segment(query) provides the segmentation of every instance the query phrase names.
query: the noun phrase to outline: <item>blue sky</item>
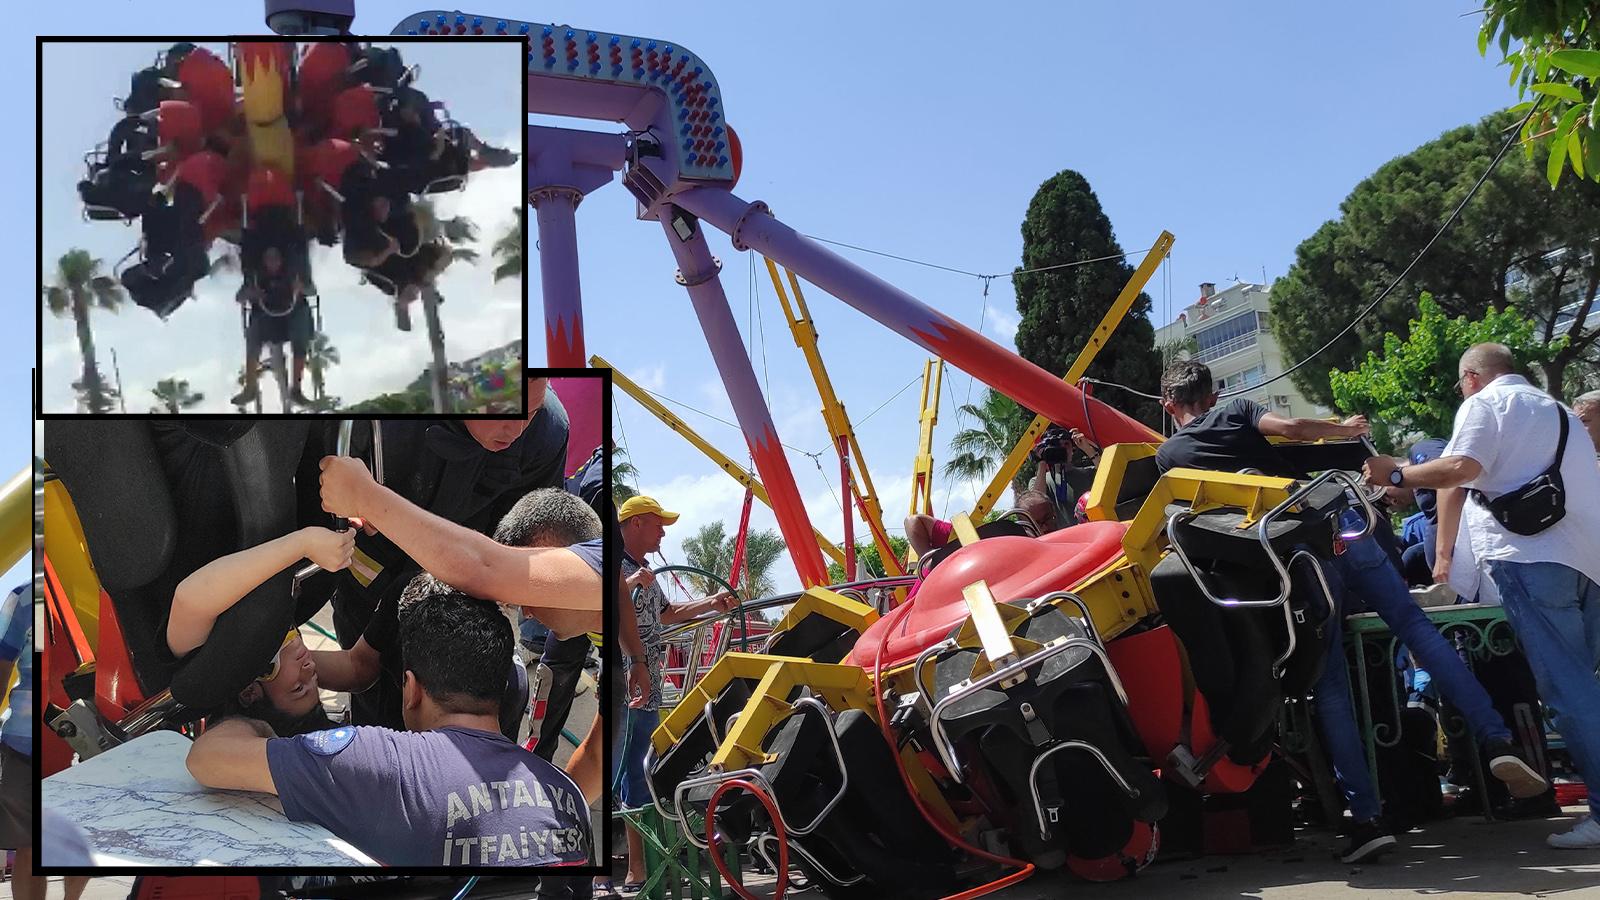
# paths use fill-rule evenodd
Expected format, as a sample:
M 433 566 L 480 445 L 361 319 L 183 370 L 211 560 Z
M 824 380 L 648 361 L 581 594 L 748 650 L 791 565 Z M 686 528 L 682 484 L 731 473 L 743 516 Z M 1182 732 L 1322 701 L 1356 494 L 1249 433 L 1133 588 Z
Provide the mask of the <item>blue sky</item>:
M 1150 285 L 1159 325 L 1194 298 L 1199 282 L 1281 277 L 1297 243 L 1330 217 L 1353 185 L 1386 160 L 1515 101 L 1504 70 L 1476 54 L 1474 4 L 1361 2 L 1329 6 L 1259 2 L 1108 4 L 1041 2 L 969 5 L 940 2 L 676 5 L 475 0 L 469 14 L 517 16 L 668 40 L 697 52 L 715 73 L 746 154 L 739 196 L 767 202 L 779 217 L 802 232 L 977 272 L 1008 273 L 1020 258 L 1020 221 L 1037 185 L 1063 168 L 1077 169 L 1092 183 L 1125 249 L 1147 247 L 1164 227 L 1177 235 L 1171 263 Z M 650 388 L 724 419 L 732 416 L 658 225 L 636 221 L 632 198 L 615 182 L 586 198 L 578 213 L 588 346 Z M 827 445 L 814 390 L 762 271 L 751 296 L 751 261 L 713 234 L 730 304 L 747 335 L 783 441 L 813 453 Z M 676 541 L 714 518 L 736 522 L 743 490 L 632 402 L 617 401 L 624 440 L 641 472 L 641 487 L 686 515 L 668 534 L 667 556 L 681 562 Z M 813 290 L 808 297 L 838 394 L 859 421 L 920 373 L 924 353 L 838 301 Z M 140 3 L 98 5 L 92 24 L 72 4 L 35 8 L 28 18 L 40 31 L 170 32 L 164 12 L 175 12 L 193 34 L 260 28 L 259 3 L 236 4 Z M 978 280 L 843 250 L 844 254 L 934 306 L 1009 344 L 1018 320 L 1008 280 L 995 280 L 986 299 Z M 858 429 L 893 528 L 905 512 L 916 437 L 917 391 L 915 384 Z M 790 455 L 814 525 L 839 536 L 837 460 Z M 939 465 L 958 423 L 955 405 L 982 395 L 963 373 L 948 372 L 934 452 Z M 419 6 L 358 0 L 357 30 L 383 34 Z M 24 97 L 33 94 L 33 57 L 25 35 L 12 34 L 4 66 Z M 680 408 L 683 418 L 734 457 L 746 456 L 738 431 Z M 938 479 L 935 508 L 952 512 L 971 504 L 972 490 Z M 12 171 L 31 172 L 32 142 L 14 140 L 1 148 Z M 5 249 L 32 270 L 31 240 L 25 233 Z M 537 270 L 530 273 L 535 335 L 540 321 Z M 25 356 L 21 328 L 0 335 Z M 793 571 L 780 563 L 780 584 L 795 585 Z M 770 514 L 757 511 L 755 527 L 774 527 Z M 591 122 L 573 125 L 608 132 L 616 126 Z
M 1149 284 L 1159 326 L 1198 295 L 1198 283 L 1279 278 L 1293 258 L 1294 246 L 1332 216 L 1348 190 L 1386 160 L 1514 101 L 1504 70 L 1477 56 L 1471 4 L 1358 2 L 1337 6 L 1272 3 L 1005 3 L 974 6 L 950 4 L 719 4 L 714 15 L 687 18 L 677 6 L 614 6 L 552 2 L 538 12 L 561 23 L 671 40 L 699 54 L 716 75 L 746 156 L 738 196 L 767 202 L 779 218 L 805 233 L 979 273 L 1007 273 L 1020 261 L 1022 215 L 1039 184 L 1063 168 L 1077 169 L 1092 183 L 1125 250 L 1148 247 L 1164 227 L 1176 235 L 1171 264 Z M 588 198 L 578 212 L 588 347 L 661 394 L 726 419 L 733 417 L 684 291 L 672 282 L 673 261 L 656 224 L 634 221 L 632 199 L 616 183 Z M 825 450 L 828 440 L 802 356 L 792 341 L 762 266 L 751 316 L 750 259 L 713 234 L 730 305 L 746 333 L 782 440 L 806 452 Z M 667 556 L 681 562 L 675 543 L 709 520 L 737 523 L 743 490 L 631 400 L 616 402 L 643 489 L 685 516 L 668 533 Z M 836 390 L 855 420 L 865 418 L 921 372 L 924 352 L 835 299 L 813 289 L 807 295 Z M 971 326 L 1010 345 L 1019 318 L 1009 280 L 996 279 L 985 299 L 980 280 L 843 250 L 845 256 Z M 857 429 L 892 530 L 906 513 L 917 430 L 918 388 L 914 385 Z M 842 535 L 837 458 L 789 455 L 813 524 L 837 539 Z M 948 371 L 933 455 L 942 466 L 961 402 L 982 397 L 966 374 Z M 737 430 L 674 406 L 689 424 L 741 462 L 747 455 Z M 971 506 L 976 491 L 936 477 L 935 509 L 951 513 Z M 797 587 L 793 569 L 780 562 L 779 584 Z M 776 527 L 758 503 L 755 526 Z
M 118 116 L 110 101 L 127 93 L 129 76 L 170 45 L 157 43 L 51 44 L 45 45 L 43 166 L 45 279 L 51 284 L 55 260 L 70 247 L 84 247 L 103 260 L 106 272 L 137 243 L 139 231 L 113 222 L 89 222 L 81 219 L 75 185 L 84 172 L 81 156 L 102 140 Z M 239 311 L 232 299 L 241 278 L 235 272 L 200 281 L 195 295 L 166 322 L 131 304 L 114 315 L 97 311 L 91 317 L 102 372 L 113 378 L 111 350 L 115 348 L 129 413 L 144 413 L 155 403 L 149 391 L 163 377 L 181 377 L 206 396 L 198 411 L 227 413 L 244 353 Z M 359 273 L 342 262 L 339 249 L 312 244 L 313 266 L 322 296 L 323 327 L 343 360 L 327 376 L 327 391 L 350 403 L 409 385 L 431 357 L 419 311 L 413 332 L 398 332 L 387 295 L 359 283 Z M 521 171 L 516 167 L 476 173 L 464 192 L 439 195 L 440 214 L 469 216 L 480 226 L 478 265 L 454 264 L 439 280 L 447 301 L 441 308 L 448 358 L 461 361 L 520 337 L 521 284 L 513 279 L 494 284 L 489 248 L 513 221 Z M 500 146 L 520 147 L 518 50 L 514 45 L 449 43 L 402 46 L 406 61 L 422 65 L 419 87 L 449 104 L 451 114 Z M 47 316 L 44 325 L 44 409 L 51 412 L 74 412 L 76 400 L 70 386 L 82 369 L 72 318 Z M 183 30 L 196 34 L 247 30 L 252 22 L 230 3 L 237 16 L 230 22 L 195 21 Z M 125 4 L 105 22 L 103 30 L 136 32 L 146 15 Z M 277 388 L 268 386 L 266 404 L 275 409 Z M 206 45 L 226 60 L 225 44 Z M 225 244 L 213 244 L 213 257 Z

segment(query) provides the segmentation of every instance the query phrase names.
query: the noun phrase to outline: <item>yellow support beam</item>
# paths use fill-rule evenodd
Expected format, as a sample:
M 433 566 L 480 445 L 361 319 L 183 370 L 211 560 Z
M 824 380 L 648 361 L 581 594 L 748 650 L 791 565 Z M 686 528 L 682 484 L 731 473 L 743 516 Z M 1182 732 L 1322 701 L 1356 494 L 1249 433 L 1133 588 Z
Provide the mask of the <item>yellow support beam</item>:
M 775 264 L 769 259 L 764 260 L 796 344 L 805 356 L 822 402 L 822 414 L 835 447 L 843 441 L 850 451 L 853 476 L 847 488 L 863 511 L 862 518 L 876 545 L 887 576 L 904 575 L 904 570 L 888 540 L 881 509 L 863 454 L 844 406 L 838 399 L 818 349 L 818 335 L 803 296 L 798 279 L 792 271 L 785 269 L 794 302 L 792 306 Z M 845 581 L 855 580 L 855 572 L 845 572 Z
M 938 416 L 944 363 L 942 359 L 926 360 L 922 381 L 921 407 L 919 414 L 919 435 L 918 452 L 914 462 L 912 493 L 909 515 L 932 515 L 933 507 L 931 498 L 933 473 L 932 439 Z
M 671 429 L 679 434 L 742 485 L 749 489 L 755 497 L 770 508 L 771 501 L 764 487 L 751 472 L 736 463 L 699 435 L 689 426 L 668 410 L 646 391 L 598 355 L 590 357 L 590 367 L 612 369 L 614 386 L 626 392 Z M 841 565 L 845 564 L 844 552 L 817 529 L 812 530 L 821 550 Z
M 1113 303 L 1063 377 L 1063 381 L 1076 386 L 1114 330 L 1120 323 L 1160 264 L 1167 257 L 1174 239 L 1170 232 L 1163 231 Z M 1043 416 L 1036 416 L 998 470 L 972 510 L 972 517 L 981 520 L 994 506 L 1012 479 L 1021 468 L 1036 439 L 1044 432 L 1050 422 Z
M 29 552 L 32 538 L 32 469 L 28 468 L 21 471 L 0 488 L 0 564 L 0 570 L 7 570 Z

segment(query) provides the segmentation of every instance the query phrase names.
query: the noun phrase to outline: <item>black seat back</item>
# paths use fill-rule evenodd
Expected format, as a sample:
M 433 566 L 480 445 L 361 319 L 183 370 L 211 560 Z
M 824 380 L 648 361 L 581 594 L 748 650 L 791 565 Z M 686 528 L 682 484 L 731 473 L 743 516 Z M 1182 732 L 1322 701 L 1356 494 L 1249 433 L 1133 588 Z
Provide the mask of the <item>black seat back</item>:
M 178 702 L 198 710 L 216 708 L 256 676 L 276 651 L 286 630 L 296 624 L 290 588 L 293 566 L 273 576 L 220 616 L 206 644 L 181 661 L 174 662 L 164 646 L 165 624 L 177 584 L 200 567 L 221 556 L 279 537 L 296 528 L 293 474 L 299 462 L 308 426 L 300 422 L 199 422 L 63 421 L 46 430 L 46 456 L 74 501 L 96 571 L 113 604 L 141 688 L 148 697 L 169 687 Z
M 1154 455 L 1129 460 L 1125 468 L 1122 480 L 1119 485 L 1116 503 L 1116 513 L 1118 521 L 1127 521 L 1133 518 L 1159 479 L 1160 475 Z

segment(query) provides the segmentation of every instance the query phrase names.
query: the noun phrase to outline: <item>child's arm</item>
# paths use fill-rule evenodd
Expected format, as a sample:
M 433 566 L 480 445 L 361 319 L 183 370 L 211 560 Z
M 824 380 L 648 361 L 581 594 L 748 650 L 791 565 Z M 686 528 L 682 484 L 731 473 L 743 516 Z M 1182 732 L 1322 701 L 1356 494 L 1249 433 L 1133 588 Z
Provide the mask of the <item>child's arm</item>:
M 316 663 L 319 684 L 323 689 L 338 692 L 359 692 L 370 688 L 378 679 L 381 670 L 379 653 L 363 637 L 349 650 L 321 651 L 310 651 Z
M 309 558 L 328 571 L 337 571 L 349 565 L 354 549 L 354 529 L 340 532 L 314 526 L 305 528 L 268 542 L 215 560 L 186 577 L 176 589 L 169 617 L 167 639 L 170 651 L 180 657 L 202 645 L 209 636 L 217 618 L 255 588 L 302 558 Z

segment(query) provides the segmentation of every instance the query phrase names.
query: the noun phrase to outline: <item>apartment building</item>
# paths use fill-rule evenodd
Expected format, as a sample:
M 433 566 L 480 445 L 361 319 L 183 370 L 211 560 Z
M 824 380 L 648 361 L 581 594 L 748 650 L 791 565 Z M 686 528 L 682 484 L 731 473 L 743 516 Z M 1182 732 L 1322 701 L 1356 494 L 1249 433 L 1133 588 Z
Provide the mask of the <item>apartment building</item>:
M 1239 282 L 1218 292 L 1214 283 L 1201 283 L 1199 298 L 1181 312 L 1175 321 L 1156 330 L 1156 347 L 1181 344 L 1180 358 L 1194 358 L 1209 365 L 1220 392 L 1259 387 L 1242 395 L 1262 404 L 1271 411 L 1287 416 L 1328 416 L 1330 411 L 1304 398 L 1289 378 L 1264 383 L 1284 370 L 1287 364 L 1270 329 L 1270 289 L 1267 285 Z

